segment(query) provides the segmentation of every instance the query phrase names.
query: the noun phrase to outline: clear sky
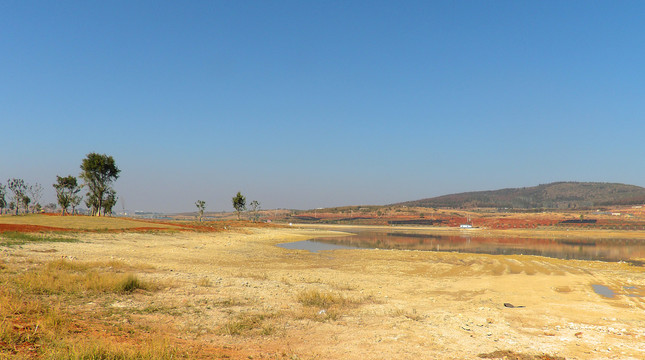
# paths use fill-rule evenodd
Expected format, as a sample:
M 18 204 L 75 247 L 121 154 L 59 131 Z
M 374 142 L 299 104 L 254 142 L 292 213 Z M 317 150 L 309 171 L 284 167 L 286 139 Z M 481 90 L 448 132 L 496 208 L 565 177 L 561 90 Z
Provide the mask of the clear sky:
M 111 154 L 122 172 L 115 185 L 120 201 L 115 208 L 153 211 L 193 211 L 198 198 L 206 201 L 208 210 L 232 210 L 231 199 L 238 190 L 267 208 L 309 208 L 365 204 L 385 204 L 459 192 L 528 186 L 555 181 L 603 181 L 645 186 L 645 1 L 354 1 L 56 1 L 0 0 L 0 183 L 14 177 L 45 186 L 45 203 L 56 202 L 52 186 L 56 176 L 78 175 L 80 163 L 88 152 Z

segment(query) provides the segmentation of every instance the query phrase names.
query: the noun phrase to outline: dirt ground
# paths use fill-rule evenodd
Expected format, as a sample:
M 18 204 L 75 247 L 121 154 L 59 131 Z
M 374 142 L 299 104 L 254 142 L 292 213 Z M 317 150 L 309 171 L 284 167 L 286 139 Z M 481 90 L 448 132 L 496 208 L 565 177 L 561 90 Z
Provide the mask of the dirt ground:
M 340 250 L 316 253 L 279 248 L 275 244 L 330 234 L 320 228 L 260 228 L 208 233 L 116 233 L 80 234 L 80 243 L 40 243 L 0 249 L 0 255 L 5 262 L 39 263 L 63 258 L 72 261 L 118 260 L 135 265 L 149 265 L 153 270 L 141 272 L 138 276 L 164 285 L 163 291 L 125 295 L 108 304 L 85 304 L 87 312 L 100 305 L 136 313 L 135 321 L 166 328 L 178 338 L 226 349 L 221 357 L 245 359 L 274 358 L 303 359 L 477 359 L 489 355 L 515 354 L 516 358 L 617 359 L 645 359 L 645 268 L 622 263 L 562 260 L 530 256 L 504 256 L 388 250 Z M 341 301 L 310 305 L 301 299 L 308 293 L 327 295 Z M 591 285 L 604 285 L 616 294 L 611 298 L 597 294 Z

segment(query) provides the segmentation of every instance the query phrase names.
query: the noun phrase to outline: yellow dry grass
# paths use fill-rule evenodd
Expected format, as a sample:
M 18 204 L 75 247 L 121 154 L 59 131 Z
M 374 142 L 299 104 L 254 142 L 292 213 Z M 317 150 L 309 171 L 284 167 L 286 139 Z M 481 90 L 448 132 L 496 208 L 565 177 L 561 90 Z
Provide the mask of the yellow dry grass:
M 80 313 L 70 310 L 70 305 L 89 302 L 87 299 L 105 301 L 114 296 L 124 296 L 137 290 L 142 291 L 156 287 L 152 283 L 139 279 L 136 274 L 119 272 L 132 267 L 127 264 L 113 261 L 104 263 L 90 262 L 72 262 L 64 260 L 56 260 L 46 264 L 38 265 L 26 271 L 17 264 L 9 267 L 0 260 L 0 338 L 0 359 L 174 359 L 192 357 L 178 351 L 166 339 L 164 335 L 138 333 L 136 328 L 130 327 L 119 330 L 126 335 L 139 334 L 127 347 L 122 343 L 127 340 L 123 335 L 105 336 L 106 323 L 111 321 L 104 314 L 98 324 L 93 318 L 97 313 L 106 312 L 100 308 L 91 313 Z M 79 337 L 80 331 L 86 335 Z
M 190 349 L 211 349 L 184 358 L 279 359 L 406 359 L 423 358 L 475 360 L 498 351 L 531 359 L 543 353 L 568 359 L 643 358 L 645 291 L 645 267 L 630 264 L 557 259 L 519 255 L 508 256 L 421 251 L 378 250 L 339 250 L 316 253 L 279 248 L 275 244 L 331 234 L 318 228 L 307 229 L 289 227 L 247 229 L 240 231 L 158 233 L 79 233 L 79 243 L 32 243 L 9 247 L 0 255 L 0 279 L 8 278 L 5 294 L 17 302 L 24 298 L 42 301 L 44 305 L 60 305 L 63 320 L 67 310 L 88 321 L 80 331 L 111 337 L 113 345 L 130 331 L 135 332 L 121 348 L 140 343 L 151 329 L 156 343 L 163 345 L 164 338 L 181 353 Z M 27 302 L 23 311 L 6 314 L 14 323 L 4 331 L 13 344 L 29 344 L 39 321 L 21 324 L 20 317 L 34 312 Z M 108 273 L 113 277 L 133 273 L 157 286 L 155 290 L 125 292 L 94 275 Z M 79 291 L 70 288 L 71 281 L 56 280 L 62 285 L 48 285 L 49 273 L 62 274 L 68 279 L 75 278 Z M 617 294 L 611 299 L 595 293 L 592 285 L 604 285 Z M 81 358 L 111 358 L 89 351 L 77 351 Z M 33 320 L 43 319 L 37 333 L 48 323 L 46 313 L 34 313 Z M 121 358 L 118 349 L 106 347 L 114 358 Z M 104 291 L 86 284 L 106 283 Z M 167 338 L 153 332 L 163 326 Z M 50 358 L 74 358 L 58 352 Z M 147 264 L 146 270 L 129 264 Z M 4 307 L 0 295 L 0 322 Z M 41 281 L 31 281 L 34 272 Z M 136 353 L 128 358 L 146 358 Z M 156 356 L 163 357 L 166 347 Z M 53 345 L 46 338 L 42 344 Z
M 181 227 L 166 224 L 154 223 L 114 217 L 68 216 L 56 216 L 37 214 L 31 214 L 22 216 L 0 216 L 0 224 L 23 225 L 32 225 L 54 227 L 79 230 L 115 230 L 137 228 L 160 228 L 172 230 L 177 230 Z

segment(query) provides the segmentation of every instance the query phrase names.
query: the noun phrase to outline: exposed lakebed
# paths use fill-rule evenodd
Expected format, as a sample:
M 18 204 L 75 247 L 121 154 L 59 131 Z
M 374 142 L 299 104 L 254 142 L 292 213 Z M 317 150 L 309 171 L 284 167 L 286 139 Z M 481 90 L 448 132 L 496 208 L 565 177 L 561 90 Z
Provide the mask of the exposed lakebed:
M 352 229 L 342 228 L 341 231 L 353 234 L 345 236 L 320 237 L 309 240 L 290 243 L 278 244 L 282 248 L 308 250 L 314 252 L 326 250 L 347 249 L 389 249 L 431 251 L 477 253 L 501 255 L 532 255 L 563 259 L 593 260 L 608 261 L 624 261 L 642 265 L 642 260 L 645 256 L 645 241 L 624 239 L 560 239 L 476 236 L 465 231 L 460 235 L 450 235 L 436 234 L 399 230 L 378 230 Z

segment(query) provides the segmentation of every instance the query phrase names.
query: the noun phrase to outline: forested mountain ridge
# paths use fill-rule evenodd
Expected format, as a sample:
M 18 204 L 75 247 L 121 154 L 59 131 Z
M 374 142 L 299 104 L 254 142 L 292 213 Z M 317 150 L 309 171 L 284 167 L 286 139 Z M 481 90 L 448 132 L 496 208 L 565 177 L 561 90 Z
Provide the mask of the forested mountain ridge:
M 502 189 L 498 190 L 460 193 L 399 203 L 394 205 L 425 207 L 469 208 L 478 207 L 511 208 L 533 209 L 539 208 L 550 209 L 560 209 L 589 208 L 607 206 L 641 204 L 645 204 L 645 188 L 633 185 L 614 183 L 584 182 L 557 182 L 531 187 Z

